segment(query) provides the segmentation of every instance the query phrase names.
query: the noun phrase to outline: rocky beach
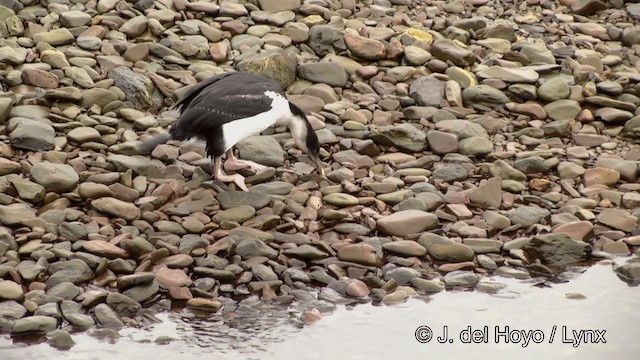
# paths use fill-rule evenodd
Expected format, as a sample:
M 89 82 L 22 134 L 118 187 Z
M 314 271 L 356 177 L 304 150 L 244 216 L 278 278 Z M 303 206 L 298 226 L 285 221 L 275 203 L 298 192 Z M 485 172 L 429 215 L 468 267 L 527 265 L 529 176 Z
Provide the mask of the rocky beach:
M 485 280 L 493 275 L 544 283 L 571 281 L 565 270 L 600 262 L 631 286 L 640 284 L 640 3 L 619 0 L 437 1 L 393 0 L 155 0 L 0 0 L 0 335 L 40 334 L 52 346 L 63 350 L 74 346 L 73 333 L 88 331 L 98 337 L 117 338 L 119 330 L 149 323 L 156 313 L 184 306 L 195 313 L 229 313 L 254 303 L 300 304 L 298 322 L 311 325 L 338 304 L 372 302 L 386 306 L 452 289 L 496 292 L 501 286 Z M 210 163 L 201 144 L 170 141 L 145 154 L 140 144 L 174 124 L 178 114 L 170 108 L 190 87 L 211 76 L 231 71 L 243 71 L 274 78 L 286 89 L 290 100 L 307 113 L 320 141 L 326 176 L 321 176 L 294 143 L 286 127 L 275 127 L 237 144 L 237 157 L 269 166 L 263 171 L 240 170 L 247 177 L 248 193 L 211 182 Z

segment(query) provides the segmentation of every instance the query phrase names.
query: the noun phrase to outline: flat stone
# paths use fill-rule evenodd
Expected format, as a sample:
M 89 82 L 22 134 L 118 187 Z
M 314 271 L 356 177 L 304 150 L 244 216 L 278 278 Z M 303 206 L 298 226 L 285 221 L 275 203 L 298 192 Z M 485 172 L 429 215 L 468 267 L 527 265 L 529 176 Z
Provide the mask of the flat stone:
M 620 174 L 618 171 L 606 168 L 599 167 L 596 167 L 585 170 L 584 175 L 584 183 L 587 187 L 600 184 L 603 185 L 612 186 L 616 184 L 620 179 Z
M 0 205 L 0 223 L 4 224 L 9 226 L 18 225 L 23 221 L 27 221 L 36 218 L 36 211 L 27 204 L 15 203 L 16 204 L 4 205 Z
M 355 56 L 365 60 L 380 60 L 386 58 L 386 49 L 383 43 L 377 40 L 355 35 L 347 32 L 344 36 L 344 42 L 346 46 Z
M 447 287 L 474 287 L 479 281 L 479 275 L 471 271 L 457 270 L 459 271 L 453 271 L 448 273 L 444 276 L 443 280 Z
M 415 256 L 420 257 L 426 255 L 427 251 L 423 246 L 414 241 L 406 240 L 401 240 L 395 241 L 384 243 L 382 248 L 390 252 L 404 256 Z
M 499 208 L 502 202 L 502 191 L 501 186 L 502 182 L 499 177 L 494 177 L 481 184 L 475 189 L 469 192 L 467 196 L 472 203 L 482 207 Z
M 249 258 L 257 256 L 264 256 L 270 258 L 275 258 L 279 252 L 269 246 L 261 240 L 255 239 L 245 239 L 238 243 L 235 250 L 236 253 L 244 258 Z
M 560 76 L 556 76 L 544 82 L 537 90 L 537 94 L 539 98 L 545 101 L 550 102 L 566 99 L 570 96 L 570 89 L 569 85 L 565 79 Z
M 95 210 L 114 216 L 120 217 L 126 220 L 131 221 L 138 219 L 141 215 L 141 211 L 134 204 L 122 201 L 118 199 L 111 197 L 105 197 L 91 201 L 91 205 Z
M 228 192 L 222 192 L 216 195 L 216 198 L 219 202 L 222 209 L 236 208 L 242 205 L 247 205 L 256 209 L 260 209 L 270 204 L 271 200 L 269 195 L 257 192 L 226 191 Z
M 618 209 L 605 209 L 597 216 L 597 220 L 601 223 L 610 227 L 627 232 L 632 232 L 638 228 L 638 219 L 634 216 L 630 215 L 627 211 Z
M 393 280 L 400 286 L 407 285 L 411 283 L 413 279 L 421 277 L 421 273 L 417 270 L 412 268 L 401 267 L 399 268 L 391 269 L 385 273 L 384 278 L 386 281 Z
M 354 206 L 359 204 L 359 200 L 355 197 L 351 195 L 342 193 L 333 193 L 323 197 L 323 201 L 331 205 L 338 207 L 345 207 Z
M 54 146 L 55 131 L 51 125 L 42 122 L 29 119 L 23 119 L 10 134 L 11 145 L 16 148 L 32 151 L 39 151 L 52 150 Z
M 418 242 L 428 250 L 429 254 L 440 261 L 449 262 L 462 262 L 472 260 L 474 256 L 473 250 L 464 244 L 439 236 L 436 236 L 430 239 L 428 238 L 421 237 Z
M 377 229 L 388 235 L 403 236 L 410 234 L 419 233 L 423 231 L 435 228 L 438 224 L 438 218 L 434 215 L 427 212 L 416 210 L 405 210 L 393 214 L 380 219 L 376 223 Z
M 427 146 L 426 135 L 424 132 L 409 124 L 405 123 L 404 124 L 387 126 L 374 128 L 372 131 L 371 138 L 375 142 L 382 145 L 393 146 L 405 151 L 416 152 L 424 150 Z
M 0 281 L 0 299 L 13 300 L 17 300 L 21 299 L 24 293 L 23 292 L 22 287 L 18 284 L 10 280 Z
M 57 327 L 57 321 L 55 318 L 46 316 L 35 315 L 22 318 L 15 321 L 12 332 L 14 334 L 40 334 L 47 333 L 56 329 Z
M 343 65 L 338 62 L 319 62 L 317 63 L 308 63 L 301 65 L 298 71 L 301 78 L 316 83 L 322 83 L 336 87 L 344 87 L 348 81 L 348 77 Z
M 379 266 L 381 263 L 381 258 L 376 251 L 374 247 L 368 244 L 353 244 L 349 245 L 346 245 L 340 248 L 337 255 L 338 259 L 343 261 L 347 261 L 354 262 L 360 264 L 374 266 Z
M 463 48 L 450 39 L 443 38 L 434 41 L 431 45 L 431 53 L 437 58 L 444 61 L 450 61 L 454 64 L 462 67 L 471 65 L 475 60 L 475 55 L 470 50 Z
M 357 279 L 353 279 L 347 286 L 345 290 L 347 296 L 355 298 L 362 298 L 366 297 L 370 294 L 370 290 L 368 286 L 362 281 Z
M 550 103 L 544 106 L 544 109 L 548 116 L 553 120 L 573 120 L 577 117 L 581 110 L 581 108 L 578 102 L 573 100 L 563 99 L 565 100 L 558 100 Z
M 242 159 L 252 161 L 267 166 L 278 167 L 284 165 L 284 160 L 285 152 L 276 139 L 270 136 L 253 136 L 240 141 L 236 146 L 239 152 L 239 157 Z
M 593 224 L 588 221 L 576 221 L 563 224 L 559 226 L 552 231 L 555 233 L 564 233 L 568 234 L 571 239 L 581 241 L 586 241 L 590 239 L 593 235 Z
M 584 261 L 591 252 L 591 245 L 585 242 L 571 239 L 568 234 L 561 233 L 534 236 L 528 244 L 524 248 L 525 251 L 540 259 L 545 264 L 555 266 L 562 266 L 573 263 Z
M 537 224 L 549 217 L 551 213 L 547 210 L 542 208 L 527 206 L 522 206 L 512 211 L 509 215 L 510 220 L 515 224 L 519 224 L 525 227 L 528 227 L 532 225 Z
M 11 300 L 6 300 L 1 302 L 0 303 L 0 319 L 5 319 L 16 320 L 21 318 L 28 312 L 22 305 L 15 301 Z
M 119 319 L 117 315 L 114 311 L 109 305 L 103 303 L 97 305 L 94 310 L 97 321 L 103 327 L 116 330 L 120 330 L 124 327 L 124 323 Z
M 485 79 L 493 78 L 502 80 L 506 82 L 527 83 L 533 83 L 538 80 L 539 76 L 537 72 L 530 69 L 524 68 L 507 68 L 499 66 L 492 66 L 476 73 L 476 76 Z

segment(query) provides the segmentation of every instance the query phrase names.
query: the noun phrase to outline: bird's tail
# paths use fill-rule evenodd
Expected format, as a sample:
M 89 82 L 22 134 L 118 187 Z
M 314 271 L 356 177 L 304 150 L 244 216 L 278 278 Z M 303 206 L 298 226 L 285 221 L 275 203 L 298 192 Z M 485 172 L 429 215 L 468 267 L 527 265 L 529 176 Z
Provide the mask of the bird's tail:
M 172 137 L 170 133 L 162 133 L 152 136 L 150 139 L 143 141 L 139 147 L 140 152 L 144 154 L 150 154 L 158 145 L 163 144 L 170 140 Z

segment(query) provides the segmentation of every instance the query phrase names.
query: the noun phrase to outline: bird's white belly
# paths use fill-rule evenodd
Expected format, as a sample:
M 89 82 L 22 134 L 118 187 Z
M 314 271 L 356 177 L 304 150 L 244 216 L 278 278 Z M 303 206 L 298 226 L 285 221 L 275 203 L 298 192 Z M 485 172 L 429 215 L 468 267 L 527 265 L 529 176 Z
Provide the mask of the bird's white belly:
M 286 99 L 275 94 L 271 95 L 267 91 L 267 95 L 274 98 L 271 110 L 251 117 L 237 120 L 224 124 L 222 127 L 225 151 L 229 149 L 242 140 L 248 137 L 260 134 L 260 133 L 276 123 L 281 118 L 289 113 L 289 105 Z
M 222 126 L 225 149 L 226 151 L 242 140 L 248 137 L 260 134 L 263 131 L 275 123 L 276 119 L 275 114 L 271 114 L 269 112 L 261 114 L 252 117 L 238 120 L 227 123 Z

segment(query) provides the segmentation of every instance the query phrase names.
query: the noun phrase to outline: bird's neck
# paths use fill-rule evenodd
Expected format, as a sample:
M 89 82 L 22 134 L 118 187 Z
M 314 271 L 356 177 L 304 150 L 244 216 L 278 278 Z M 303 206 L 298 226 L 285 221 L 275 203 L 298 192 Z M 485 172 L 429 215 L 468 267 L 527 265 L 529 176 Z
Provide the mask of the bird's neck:
M 299 116 L 294 115 L 287 118 L 287 125 L 292 135 L 293 140 L 297 147 L 306 152 L 308 151 L 306 141 L 308 134 L 309 124 L 307 119 Z

